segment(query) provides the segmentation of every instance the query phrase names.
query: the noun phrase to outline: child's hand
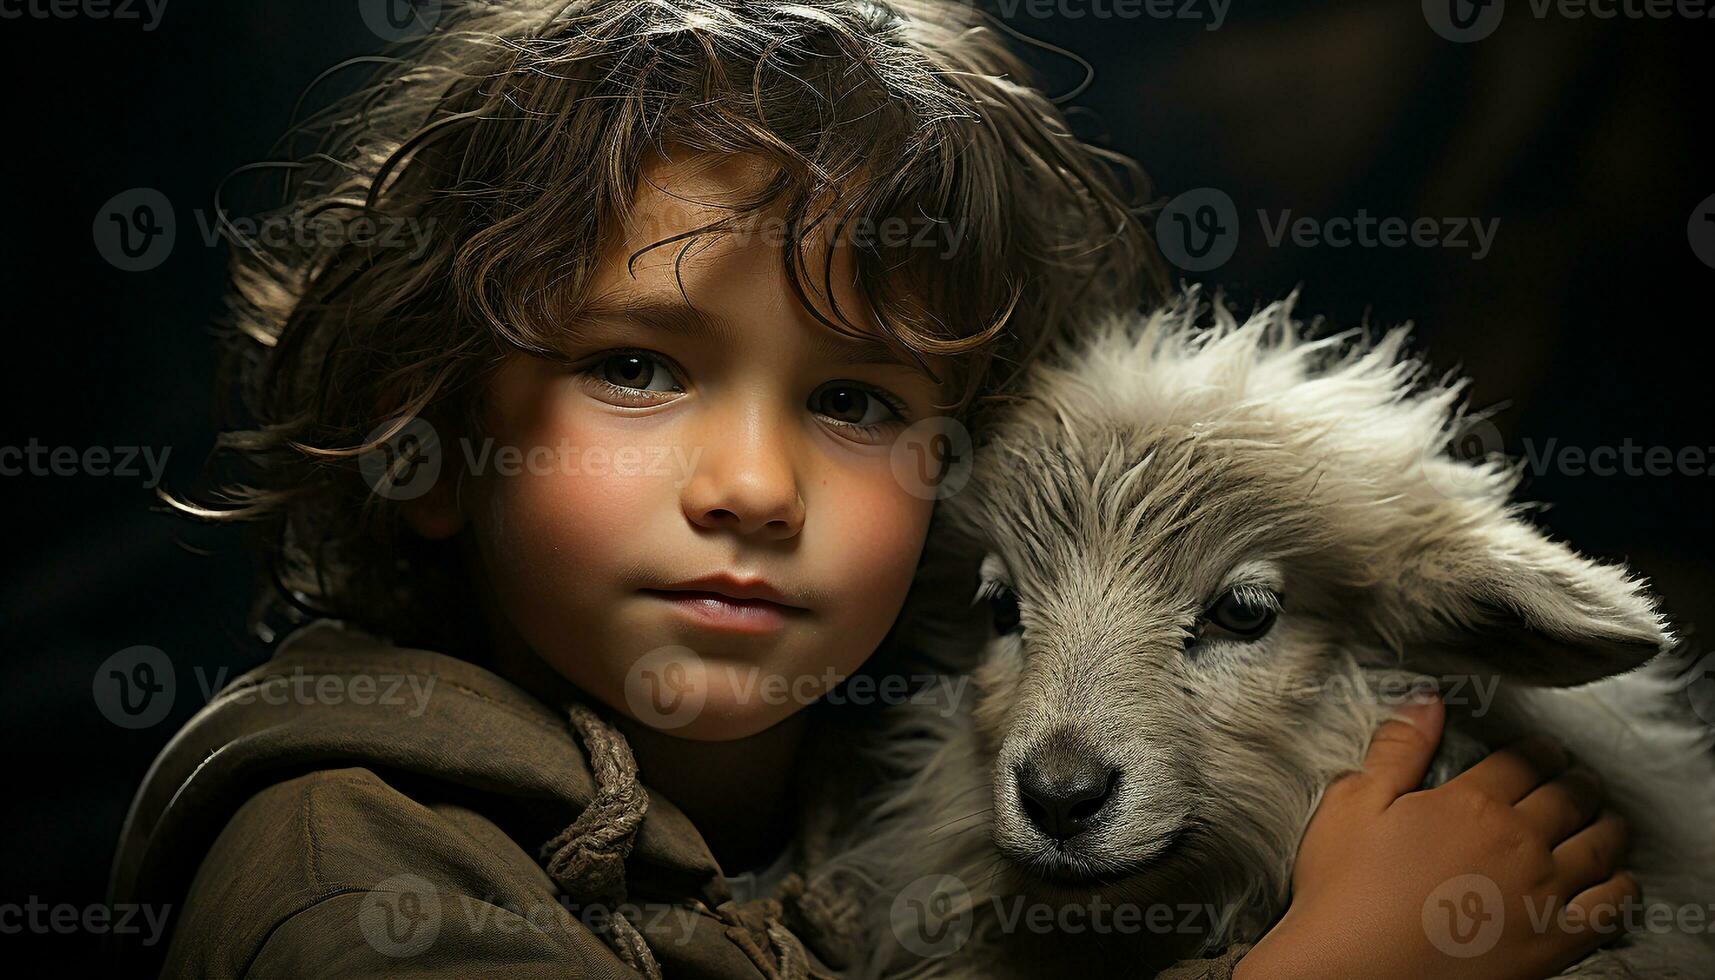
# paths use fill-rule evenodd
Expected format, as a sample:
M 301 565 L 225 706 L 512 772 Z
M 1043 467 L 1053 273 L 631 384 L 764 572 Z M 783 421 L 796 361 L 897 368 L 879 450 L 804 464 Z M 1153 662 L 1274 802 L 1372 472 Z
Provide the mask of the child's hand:
M 1238 965 L 1234 980 L 1273 980 L 1299 977 L 1532 978 L 1551 976 L 1616 935 L 1617 907 L 1640 899 L 1636 880 L 1616 867 L 1629 833 L 1621 817 L 1605 808 L 1594 776 L 1569 764 L 1565 751 L 1548 738 L 1530 737 L 1499 751 L 1439 788 L 1417 790 L 1440 740 L 1445 708 L 1436 700 L 1406 709 L 1413 724 L 1393 720 L 1376 732 L 1363 771 L 1331 784 L 1305 832 L 1294 869 L 1292 903 L 1286 915 Z M 1598 915 L 1566 919 L 1585 926 L 1567 931 L 1556 926 L 1566 902 Z

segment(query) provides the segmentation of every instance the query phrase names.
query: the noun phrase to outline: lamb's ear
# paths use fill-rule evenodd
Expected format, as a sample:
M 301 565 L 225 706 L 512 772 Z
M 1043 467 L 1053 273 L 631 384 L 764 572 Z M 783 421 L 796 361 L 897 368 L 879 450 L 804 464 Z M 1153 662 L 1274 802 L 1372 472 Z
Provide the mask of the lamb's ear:
M 1415 668 L 1431 673 L 1494 673 L 1534 685 L 1573 686 L 1625 672 L 1669 648 L 1673 641 L 1644 586 L 1622 566 L 1599 564 L 1548 538 L 1517 516 L 1491 511 L 1479 517 L 1467 511 L 1462 520 L 1401 544 L 1390 581 L 1384 586 L 1372 620 L 1379 634 Z

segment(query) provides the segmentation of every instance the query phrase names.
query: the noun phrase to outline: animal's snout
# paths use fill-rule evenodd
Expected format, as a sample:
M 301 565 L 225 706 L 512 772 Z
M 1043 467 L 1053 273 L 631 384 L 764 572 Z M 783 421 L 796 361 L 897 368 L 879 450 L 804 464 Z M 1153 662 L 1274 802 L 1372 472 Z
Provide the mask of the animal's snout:
M 1016 774 L 1022 809 L 1036 827 L 1051 840 L 1066 842 L 1090 826 L 1112 798 L 1119 781 L 1120 770 L 1106 762 L 1091 744 L 1076 734 L 1063 730 L 1050 734 L 1017 767 Z

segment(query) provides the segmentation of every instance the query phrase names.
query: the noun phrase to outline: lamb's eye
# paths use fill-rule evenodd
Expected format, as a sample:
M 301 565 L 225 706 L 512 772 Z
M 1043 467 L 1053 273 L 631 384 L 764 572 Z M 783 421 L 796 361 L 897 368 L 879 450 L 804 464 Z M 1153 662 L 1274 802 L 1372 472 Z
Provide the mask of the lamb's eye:
M 1012 589 L 998 583 L 990 583 L 984 586 L 981 595 L 989 602 L 994 629 L 998 635 L 1007 635 L 1019 632 L 1021 627 L 1018 597 Z
M 1242 640 L 1255 640 L 1267 633 L 1274 624 L 1279 612 L 1280 597 L 1268 589 L 1252 586 L 1241 586 L 1227 591 L 1204 613 L 1201 635 L 1207 635 L 1212 629 Z

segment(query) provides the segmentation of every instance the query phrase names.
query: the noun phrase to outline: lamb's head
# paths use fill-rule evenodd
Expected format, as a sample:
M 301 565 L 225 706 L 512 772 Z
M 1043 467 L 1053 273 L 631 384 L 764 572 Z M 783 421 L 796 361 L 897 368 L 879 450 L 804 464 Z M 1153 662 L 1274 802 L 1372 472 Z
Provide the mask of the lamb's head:
M 994 841 L 1016 871 L 1045 888 L 1100 889 L 1111 895 L 1203 894 L 1224 876 L 1281 894 L 1300 832 L 1330 774 L 1357 761 L 1377 708 L 1353 724 L 1354 699 L 1307 695 L 1386 667 L 1422 675 L 1474 674 L 1550 686 L 1575 685 L 1631 669 L 1663 649 L 1668 638 L 1648 597 L 1624 569 L 1592 563 L 1534 529 L 1508 501 L 1518 474 L 1500 459 L 1457 460 L 1445 450 L 1462 429 L 1460 384 L 1434 384 L 1404 352 L 1403 329 L 1372 343 L 1346 335 L 1308 341 L 1282 302 L 1239 324 L 1216 303 L 1212 324 L 1200 325 L 1194 296 L 1150 317 L 1108 322 L 1077 348 L 1041 363 L 977 451 L 968 486 L 944 502 L 951 527 L 982 550 L 981 595 L 992 607 L 993 635 L 977 674 L 977 730 L 992 759 Z

